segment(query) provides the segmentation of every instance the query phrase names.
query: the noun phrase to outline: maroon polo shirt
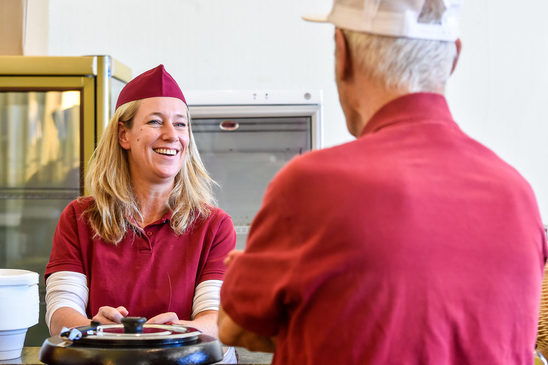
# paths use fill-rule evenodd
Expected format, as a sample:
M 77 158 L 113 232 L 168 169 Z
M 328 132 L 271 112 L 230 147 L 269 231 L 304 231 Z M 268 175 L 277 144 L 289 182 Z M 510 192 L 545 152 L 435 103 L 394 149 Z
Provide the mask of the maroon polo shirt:
M 336 147 L 311 152 L 293 160 L 276 176 L 267 189 L 261 209 L 252 224 L 245 253 L 230 265 L 221 292 L 221 303 L 228 315 L 242 327 L 265 336 L 278 336 L 273 364 L 397 364 L 416 365 L 433 364 L 456 365 L 469 364 L 528 365 L 533 363 L 542 273 L 546 257 L 545 237 L 534 194 L 520 174 L 491 151 L 462 132 L 452 118 L 444 97 L 437 94 L 420 93 L 403 96 L 387 104 L 373 116 L 357 140 Z
M 136 233 L 127 233 L 121 242 L 115 245 L 95 237 L 84 212 L 91 202 L 91 198 L 85 198 L 70 203 L 61 215 L 53 241 L 53 247 L 45 275 L 60 271 L 71 271 L 86 274 L 89 291 L 89 302 L 86 310 L 89 318 L 95 315 L 101 306 L 125 306 L 131 316 L 143 316 L 149 318 L 164 312 L 176 312 L 180 319 L 190 319 L 195 286 L 206 280 L 223 280 L 225 269 L 223 258 L 235 247 L 236 237 L 230 217 L 220 209 L 213 208 L 211 215 L 206 219 L 193 223 L 184 234 L 177 236 L 169 226 L 170 213 Z

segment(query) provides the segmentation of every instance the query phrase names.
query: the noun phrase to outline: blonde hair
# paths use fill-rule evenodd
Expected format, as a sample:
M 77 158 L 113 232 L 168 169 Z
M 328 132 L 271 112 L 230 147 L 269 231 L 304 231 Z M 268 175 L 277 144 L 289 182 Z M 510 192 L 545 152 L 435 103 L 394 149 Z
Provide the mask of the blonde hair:
M 124 123 L 130 130 L 139 106 L 139 100 L 120 105 L 116 110 L 96 148 L 92 157 L 86 177 L 86 186 L 94 200 L 86 212 L 90 224 L 97 236 L 104 240 L 115 244 L 119 243 L 129 230 L 135 231 L 139 228 L 136 222 L 142 221 L 142 215 L 132 188 L 127 152 L 119 145 L 118 134 L 119 122 Z M 182 234 L 191 223 L 200 217 L 208 217 L 211 211 L 211 207 L 215 202 L 212 191 L 212 186 L 214 182 L 208 174 L 200 158 L 191 129 L 190 115 L 187 107 L 186 111 L 189 122 L 189 144 L 183 167 L 180 172 L 176 175 L 174 185 L 167 202 L 172 212 L 170 226 L 177 235 Z
M 386 89 L 392 89 L 405 90 L 409 92 L 429 92 L 443 90 L 452 70 L 453 62 L 456 56 L 456 47 L 454 42 L 418 39 L 400 38 L 364 33 L 343 29 L 348 45 L 352 59 L 367 76 Z M 441 0 L 426 0 L 419 18 L 420 23 L 439 23 L 445 7 Z

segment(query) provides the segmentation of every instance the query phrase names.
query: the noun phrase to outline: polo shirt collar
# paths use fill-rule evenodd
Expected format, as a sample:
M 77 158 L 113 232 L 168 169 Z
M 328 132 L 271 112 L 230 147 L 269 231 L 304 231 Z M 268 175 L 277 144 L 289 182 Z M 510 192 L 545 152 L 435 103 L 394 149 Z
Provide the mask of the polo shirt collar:
M 150 225 L 163 224 L 170 221 L 172 216 L 172 210 L 168 210 L 161 218 L 156 221 L 151 223 Z
M 361 134 L 363 136 L 369 133 L 373 133 L 389 125 L 405 121 L 423 121 L 426 119 L 430 120 L 454 122 L 446 100 L 442 94 L 432 93 L 413 93 L 402 96 L 391 101 L 380 108 L 366 124 Z
M 173 213 L 172 210 L 168 210 L 165 215 L 161 218 L 162 220 L 162 222 L 166 222 L 171 220 L 172 214 Z
M 163 224 L 170 221 L 172 216 L 172 210 L 168 210 L 161 218 L 156 221 L 149 224 L 148 226 L 154 225 Z M 132 218 L 131 217 L 131 222 L 133 223 L 135 227 L 137 227 L 141 230 L 142 230 L 146 227 L 140 227 L 138 223 Z

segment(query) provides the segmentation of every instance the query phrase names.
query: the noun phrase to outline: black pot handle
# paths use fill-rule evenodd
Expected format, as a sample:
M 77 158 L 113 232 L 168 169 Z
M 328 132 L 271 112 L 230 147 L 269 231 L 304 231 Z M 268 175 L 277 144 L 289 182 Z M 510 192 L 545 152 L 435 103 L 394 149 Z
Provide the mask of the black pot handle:
M 122 318 L 121 322 L 124 328 L 124 333 L 143 333 L 143 326 L 146 321 L 146 317 L 125 317 L 123 318 Z
M 95 321 L 91 321 L 90 326 L 86 326 L 73 328 L 69 328 L 63 327 L 60 333 L 60 337 L 65 337 L 71 341 L 76 341 L 86 336 L 91 334 L 95 334 L 98 326 L 100 326 L 100 323 Z

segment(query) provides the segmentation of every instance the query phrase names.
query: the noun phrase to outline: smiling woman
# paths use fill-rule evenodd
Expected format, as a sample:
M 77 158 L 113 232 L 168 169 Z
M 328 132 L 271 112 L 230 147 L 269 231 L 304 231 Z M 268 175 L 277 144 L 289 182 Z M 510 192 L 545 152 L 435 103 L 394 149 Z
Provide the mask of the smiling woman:
M 114 115 L 95 151 L 86 180 L 90 196 L 71 202 L 62 214 L 54 237 L 53 248 L 46 271 L 46 321 L 52 334 L 58 334 L 62 328 L 88 325 L 91 319 L 105 324 L 118 323 L 127 315 L 147 317 L 150 324 L 174 323 L 192 326 L 209 335 L 217 336 L 216 320 L 219 302 L 219 292 L 225 270 L 223 259 L 235 245 L 236 237 L 230 217 L 215 206 L 211 190 L 212 181 L 203 165 L 193 138 L 186 101 L 177 83 L 161 65 L 133 79 L 121 92 Z

